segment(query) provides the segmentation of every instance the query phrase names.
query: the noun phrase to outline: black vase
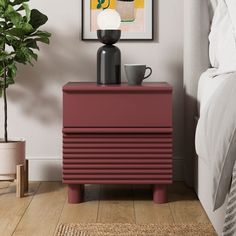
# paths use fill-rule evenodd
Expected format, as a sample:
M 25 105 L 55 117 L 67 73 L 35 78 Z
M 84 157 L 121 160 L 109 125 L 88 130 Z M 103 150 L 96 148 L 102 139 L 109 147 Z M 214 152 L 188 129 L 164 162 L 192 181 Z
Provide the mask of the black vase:
M 105 44 L 105 45 L 98 49 L 97 56 L 97 83 L 100 84 L 104 85 L 115 84 L 120 84 L 121 82 L 121 53 L 119 48 L 113 45 L 114 44 L 119 40 L 121 35 L 121 31 L 119 30 L 98 30 L 97 33 L 99 41 Z

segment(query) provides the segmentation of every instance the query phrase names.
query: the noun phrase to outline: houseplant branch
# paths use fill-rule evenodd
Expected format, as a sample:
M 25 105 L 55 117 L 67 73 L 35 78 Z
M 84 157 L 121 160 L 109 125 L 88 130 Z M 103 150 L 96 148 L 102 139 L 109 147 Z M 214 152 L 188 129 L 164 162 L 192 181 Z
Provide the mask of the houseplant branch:
M 0 85 L 0 96 L 3 96 L 4 104 L 4 141 L 9 143 L 8 136 L 8 113 L 7 90 L 9 86 L 15 83 L 15 79 L 17 71 L 18 64 L 28 64 L 33 65 L 33 61 L 37 61 L 38 56 L 37 55 L 36 50 L 39 50 L 38 42 L 49 44 L 49 39 L 51 34 L 45 31 L 38 29 L 48 21 L 48 17 L 36 9 L 30 9 L 28 4 L 29 0 L 0 0 L 0 78 L 1 76 Z
M 36 9 L 30 9 L 28 2 L 31 0 L 0 0 L 0 95 L 3 99 L 4 107 L 4 120 L 3 124 L 4 136 L 0 141 L 0 180 L 12 179 L 16 172 L 16 165 L 20 164 L 25 165 L 25 142 L 23 139 L 13 140 L 8 137 L 8 98 L 7 94 L 9 87 L 14 84 L 17 73 L 17 68 L 20 64 L 25 65 L 30 64 L 32 66 L 37 59 L 37 51 L 39 47 L 38 43 L 42 43 L 49 44 L 50 32 L 39 30 L 48 20 L 47 16 Z
M 8 142 L 8 136 L 7 121 L 8 112 L 7 107 L 8 109 L 7 98 L 7 72 L 5 62 L 3 63 L 4 69 L 4 79 L 3 77 L 4 81 L 3 88 L 4 106 L 4 141 L 7 142 Z

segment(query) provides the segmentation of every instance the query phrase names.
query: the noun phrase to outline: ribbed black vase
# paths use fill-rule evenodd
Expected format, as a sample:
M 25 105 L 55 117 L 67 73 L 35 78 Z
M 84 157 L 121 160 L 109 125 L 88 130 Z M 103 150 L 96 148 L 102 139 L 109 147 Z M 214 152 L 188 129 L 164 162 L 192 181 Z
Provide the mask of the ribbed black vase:
M 121 53 L 119 48 L 113 45 L 114 44 L 118 41 L 119 41 L 121 35 L 121 31 L 119 30 L 98 30 L 97 33 L 98 38 L 101 43 L 106 44 L 105 45 L 98 49 L 97 56 L 97 83 L 100 84 L 104 85 L 115 84 L 120 84 L 121 82 Z

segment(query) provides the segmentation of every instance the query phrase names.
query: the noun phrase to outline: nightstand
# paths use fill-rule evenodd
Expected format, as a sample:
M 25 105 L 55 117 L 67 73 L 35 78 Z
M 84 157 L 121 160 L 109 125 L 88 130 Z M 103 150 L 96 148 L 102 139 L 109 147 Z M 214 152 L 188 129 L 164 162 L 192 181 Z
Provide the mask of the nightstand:
M 129 86 L 125 84 L 104 86 L 93 83 L 68 83 L 63 88 L 63 182 L 68 185 L 68 201 L 71 203 L 78 203 L 82 201 L 83 195 L 84 184 L 151 184 L 154 186 L 153 193 L 153 200 L 157 203 L 163 203 L 167 202 L 167 185 L 172 184 L 172 87 L 166 83 L 146 83 L 141 86 Z

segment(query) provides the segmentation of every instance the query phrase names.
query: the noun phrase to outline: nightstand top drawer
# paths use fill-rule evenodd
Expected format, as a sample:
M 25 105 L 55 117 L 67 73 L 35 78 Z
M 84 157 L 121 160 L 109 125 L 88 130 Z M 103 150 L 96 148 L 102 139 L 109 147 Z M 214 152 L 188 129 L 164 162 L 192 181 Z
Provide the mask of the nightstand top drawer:
M 172 127 L 172 87 L 166 83 L 148 83 L 142 86 L 129 86 L 125 84 L 114 86 L 100 86 L 93 83 L 70 83 L 63 87 L 63 121 L 64 127 L 80 127 L 84 128 L 95 127 L 112 127 L 116 128 L 121 127 L 137 127 L 135 128 L 142 127 Z
M 128 84 L 114 85 L 98 85 L 95 83 L 72 82 L 69 82 L 63 87 L 63 91 L 66 92 L 89 92 L 93 91 L 98 93 L 115 92 L 121 93 L 124 92 L 143 92 L 147 91 L 148 92 L 152 91 L 159 92 L 170 92 L 172 91 L 172 87 L 167 83 L 163 82 L 149 83 L 143 83 L 143 85 L 139 86 L 129 86 Z

